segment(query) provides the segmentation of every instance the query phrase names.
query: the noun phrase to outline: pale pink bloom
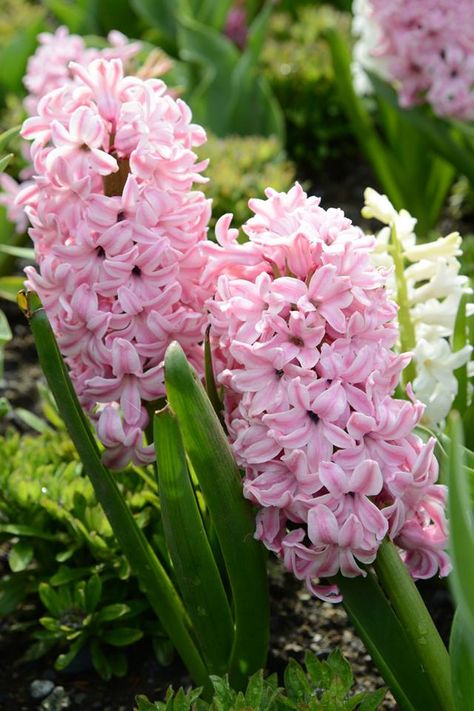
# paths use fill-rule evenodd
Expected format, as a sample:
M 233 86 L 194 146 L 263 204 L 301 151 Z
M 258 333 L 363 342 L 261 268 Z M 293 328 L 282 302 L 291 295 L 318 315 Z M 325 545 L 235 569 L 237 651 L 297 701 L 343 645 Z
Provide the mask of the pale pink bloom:
M 420 0 L 416 2 L 409 0 L 368 0 L 369 19 L 375 24 L 379 38 L 378 46 L 373 50 L 374 58 L 382 61 L 384 68 L 397 87 L 401 105 L 408 107 L 421 102 L 429 102 L 436 114 L 468 121 L 474 119 L 474 29 L 472 0 Z
M 207 301 L 217 381 L 224 387 L 226 424 L 238 464 L 245 470 L 244 493 L 258 508 L 256 537 L 283 559 L 285 564 L 315 594 L 325 600 L 340 600 L 337 588 L 325 581 L 340 572 L 349 577 L 366 574 L 363 566 L 373 562 L 382 539 L 388 534 L 397 543 L 414 577 L 447 573 L 444 489 L 436 483 L 438 472 L 433 452 L 434 439 L 425 443 L 413 432 L 424 410 L 416 400 L 397 400 L 393 395 L 411 355 L 394 353 L 391 349 L 397 341 L 396 305 L 389 301 L 385 288 L 388 272 L 374 268 L 370 258 L 374 242 L 351 224 L 339 210 L 322 210 L 316 197 L 308 198 L 297 183 L 287 194 L 266 189 L 267 200 L 250 200 L 255 215 L 243 227 L 250 241 L 241 245 L 227 215 L 216 226 L 217 244 L 206 244 L 207 260 L 201 283 L 216 286 L 214 297 Z
M 98 435 L 107 449 L 103 459 L 111 466 L 122 466 L 131 460 L 141 464 L 153 460 L 153 448 L 145 442 L 144 432 L 149 420 L 147 405 L 165 396 L 163 366 L 164 353 L 171 340 L 178 340 L 199 372 L 203 369 L 202 343 L 206 322 L 204 303 L 211 290 L 199 283 L 205 260 L 202 250 L 211 208 L 203 194 L 191 189 L 203 166 L 192 150 L 206 139 L 203 129 L 191 123 L 190 108 L 167 95 L 162 82 L 125 76 L 121 59 L 95 58 L 87 64 L 71 63 L 71 81 L 44 96 L 38 103 L 38 114 L 24 122 L 23 136 L 32 140 L 31 154 L 35 172 L 32 182 L 16 198 L 28 216 L 39 269 L 27 268 L 28 286 L 39 292 L 68 365 L 80 402 L 96 424 Z M 135 139 L 129 133 L 131 111 L 143 100 L 134 122 Z

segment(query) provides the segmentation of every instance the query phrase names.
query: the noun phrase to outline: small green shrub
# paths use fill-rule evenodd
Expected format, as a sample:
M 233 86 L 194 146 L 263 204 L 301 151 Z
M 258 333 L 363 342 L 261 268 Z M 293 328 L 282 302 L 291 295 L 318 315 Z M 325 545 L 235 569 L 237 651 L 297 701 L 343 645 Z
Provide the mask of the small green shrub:
M 210 161 L 206 174 L 210 181 L 203 188 L 205 192 L 213 201 L 213 214 L 211 226 L 224 214 L 230 212 L 234 214 L 236 226 L 244 223 L 252 214 L 248 207 L 248 200 L 252 197 L 264 197 L 264 189 L 269 186 L 282 191 L 288 190 L 295 178 L 295 169 L 293 164 L 286 159 L 280 143 L 276 138 L 248 137 L 233 136 L 222 139 L 209 135 L 208 141 L 199 152 L 202 158 L 208 157 Z
M 58 670 L 66 667 L 84 646 L 88 649 L 94 667 L 105 678 L 126 673 L 126 657 L 120 648 L 132 644 L 140 638 L 142 629 L 151 638 L 159 661 L 165 664 L 171 653 L 170 645 L 143 596 L 125 558 L 119 550 L 108 521 L 97 502 L 90 482 L 66 433 L 47 427 L 40 436 L 23 435 L 10 431 L 0 441 L 0 547 L 6 562 L 0 582 L 0 618 L 16 611 L 22 623 L 28 627 L 34 643 L 25 655 L 26 660 L 34 659 L 51 650 L 59 652 L 56 664 Z M 163 550 L 158 497 L 152 476 L 131 467 L 117 474 L 118 483 L 138 522 L 158 549 Z
M 305 711 L 377 711 L 385 695 L 385 689 L 349 695 L 353 684 L 352 668 L 337 649 L 324 661 L 318 660 L 316 656 L 308 653 L 305 659 L 305 669 L 292 659 L 284 672 L 284 688 L 279 688 L 276 673 L 264 679 L 262 670 L 250 678 L 245 693 L 233 691 L 226 678 L 211 676 L 213 687 L 213 698 L 209 703 L 201 699 L 202 688 L 192 689 L 186 692 L 181 688 L 175 693 L 172 689 L 168 689 L 165 701 L 152 703 L 145 697 L 137 697 L 137 711 L 233 711 L 239 709 L 243 711 L 282 711 L 286 709 Z
M 290 157 L 298 163 L 314 169 L 319 169 L 328 158 L 334 159 L 348 152 L 352 144 L 350 129 L 338 96 L 330 53 L 324 34 L 328 28 L 335 25 L 346 34 L 350 43 L 350 16 L 339 12 L 330 6 L 303 5 L 296 9 L 296 20 L 291 14 L 283 12 L 273 13 L 269 33 L 262 55 L 264 71 L 283 109 L 287 128 L 287 145 Z

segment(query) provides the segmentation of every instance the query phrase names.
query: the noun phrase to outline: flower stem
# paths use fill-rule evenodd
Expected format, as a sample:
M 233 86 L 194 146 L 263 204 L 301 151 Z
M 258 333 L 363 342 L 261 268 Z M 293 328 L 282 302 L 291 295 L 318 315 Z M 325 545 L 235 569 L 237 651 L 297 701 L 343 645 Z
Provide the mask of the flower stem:
M 407 635 L 422 664 L 424 671 L 428 677 L 432 687 L 436 693 L 440 703 L 439 711 L 454 711 L 454 705 L 452 691 L 449 656 L 444 644 L 414 582 L 402 561 L 395 546 L 390 540 L 386 539 L 380 546 L 374 566 L 380 582 L 396 613 L 405 629 Z
M 407 286 L 404 271 L 404 264 L 402 246 L 398 238 L 395 225 L 391 224 L 391 230 L 392 256 L 394 260 L 397 295 L 397 302 L 399 306 L 398 319 L 400 332 L 401 352 L 413 351 L 416 345 L 416 338 L 414 326 L 411 319 L 410 308 Z M 406 366 L 402 376 L 405 385 L 415 379 L 416 375 L 416 367 L 413 360 Z

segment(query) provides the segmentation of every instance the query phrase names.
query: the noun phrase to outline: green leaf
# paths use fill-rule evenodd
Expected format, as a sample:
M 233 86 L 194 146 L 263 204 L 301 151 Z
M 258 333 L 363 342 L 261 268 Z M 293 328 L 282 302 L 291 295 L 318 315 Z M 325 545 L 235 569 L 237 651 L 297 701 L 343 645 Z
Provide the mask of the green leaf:
M 259 709 L 263 701 L 264 687 L 263 671 L 260 670 L 250 677 L 245 694 L 245 705 L 251 708 Z
M 178 36 L 180 51 L 180 57 L 185 61 L 195 64 L 199 72 L 199 79 L 194 82 L 190 95 L 186 97 L 192 108 L 195 120 L 205 125 L 218 136 L 224 136 L 228 131 L 229 112 L 230 108 L 229 80 L 240 56 L 236 47 L 221 34 L 212 28 L 204 26 L 192 18 L 187 16 L 179 18 Z
M 5 131 L 0 134 L 0 152 L 2 152 L 8 145 L 10 141 L 14 138 L 18 136 L 21 129 L 21 125 L 17 125 Z
M 89 578 L 86 584 L 85 593 L 85 608 L 88 613 L 93 613 L 96 609 L 100 601 L 102 594 L 102 583 L 99 575 L 95 574 Z
M 450 547 L 453 570 L 450 578 L 451 586 L 465 622 L 474 637 L 474 521 L 468 483 L 465 470 L 464 446 L 462 427 L 459 414 L 455 411 L 449 416 L 447 431 L 449 438 L 447 446 L 449 479 L 448 484 L 448 515 L 450 526 Z
M 290 659 L 289 663 L 286 668 L 284 674 L 284 685 L 289 698 L 301 705 L 308 701 L 312 694 L 312 689 L 307 677 L 302 668 L 295 659 Z
M 59 671 L 63 670 L 70 665 L 85 644 L 87 640 L 86 635 L 82 635 L 73 642 L 70 647 L 67 653 L 59 655 L 56 660 L 55 665 L 55 669 Z
M 351 689 L 353 683 L 353 679 L 351 667 L 347 660 L 342 655 L 339 649 L 335 649 L 330 655 L 327 661 L 327 663 L 331 670 L 333 685 L 337 685 L 339 688 L 342 696 L 345 696 Z
M 460 300 L 455 322 L 454 330 L 452 340 L 452 348 L 453 352 L 459 351 L 466 345 L 468 336 L 466 309 L 468 301 L 468 294 L 463 294 Z M 468 370 L 467 363 L 454 371 L 458 384 L 458 388 L 456 396 L 451 409 L 457 410 L 462 415 L 465 413 L 468 401 Z
M 6 533 L 15 536 L 22 536 L 37 538 L 50 541 L 57 541 L 58 539 L 57 535 L 47 532 L 35 527 L 22 524 L 0 524 L 0 533 Z
M 130 607 L 126 604 L 120 603 L 115 603 L 106 606 L 100 609 L 96 615 L 95 619 L 99 622 L 106 622 L 115 620 L 120 618 L 126 614 L 130 611 Z
M 5 575 L 0 579 L 0 617 L 4 617 L 11 614 L 30 592 L 28 581 L 26 577 L 27 573 L 17 573 L 11 576 Z
M 395 177 L 397 170 L 394 165 L 394 158 L 379 138 L 372 121 L 363 101 L 355 92 L 353 85 L 351 66 L 352 57 L 345 38 L 339 30 L 331 28 L 326 33 L 331 53 L 337 84 L 338 92 L 346 113 L 352 125 L 355 134 L 360 144 L 371 164 L 384 192 L 386 193 L 396 209 L 400 210 L 404 205 L 404 199 L 400 186 Z
M 0 50 L 0 83 L 4 85 L 8 91 L 21 94 L 23 92 L 22 79 L 25 73 L 27 61 L 30 55 L 34 52 L 37 45 L 37 36 L 44 28 L 44 18 L 40 17 L 21 30 L 2 46 Z
M 386 690 L 382 688 L 377 690 L 373 692 L 362 692 L 363 699 L 359 706 L 357 706 L 357 711 L 377 711 L 382 703 L 386 695 Z
M 40 583 L 38 590 L 39 596 L 43 604 L 46 608 L 54 617 L 59 618 L 62 612 L 61 599 L 58 594 L 49 584 L 45 583 Z
M 33 261 L 35 260 L 35 253 L 33 249 L 24 247 L 13 246 L 0 243 L 0 252 L 14 256 L 19 258 L 26 259 Z
M 30 321 L 41 365 L 58 406 L 59 411 L 94 487 L 97 498 L 103 507 L 120 545 L 137 575 L 151 605 L 197 683 L 206 683 L 208 679 L 205 666 L 189 632 L 187 615 L 170 579 L 134 519 L 110 471 L 102 464 L 97 444 L 75 394 L 67 369 L 62 359 L 46 314 L 40 306 L 38 298 L 35 294 L 22 292 L 19 297 L 19 304 Z
M 0 172 L 4 172 L 14 156 L 13 152 L 8 154 L 0 158 Z
M 24 288 L 24 277 L 8 276 L 2 276 L 0 279 L 0 297 L 12 302 L 16 301 L 18 291 Z
M 0 309 L 0 347 L 9 342 L 12 338 L 12 333 L 10 328 L 9 323 L 4 313 Z
M 108 655 L 105 654 L 97 640 L 94 640 L 91 645 L 90 649 L 92 662 L 94 667 L 101 677 L 106 680 L 110 679 L 112 675 L 112 670 L 108 660 Z
M 102 639 L 109 644 L 115 646 L 127 646 L 137 641 L 143 637 L 143 631 L 138 629 L 125 627 L 115 629 L 107 630 L 102 633 Z
M 59 570 L 48 580 L 51 586 L 60 586 L 83 578 L 89 575 L 91 571 L 89 567 L 74 568 L 70 568 L 66 566 L 60 566 Z
M 453 693 L 457 711 L 474 711 L 474 637 L 469 627 L 464 620 L 460 609 L 458 609 L 455 614 L 451 630 L 450 641 L 450 653 Z
M 154 421 L 154 439 L 157 457 L 157 468 L 163 526 L 178 585 L 210 673 L 223 674 L 227 670 L 233 642 L 233 621 L 224 586 L 210 547 L 189 475 L 180 432 L 176 418 L 168 408 L 156 414 Z
M 348 578 L 339 575 L 336 580 L 343 596 L 343 603 L 350 619 L 376 665 L 392 692 L 402 711 L 418 711 L 429 708 L 436 709 L 440 708 L 438 699 L 408 638 L 404 628 L 379 584 L 376 577 L 372 572 L 368 572 L 366 577 Z
M 32 560 L 34 553 L 34 549 L 31 543 L 27 540 L 20 540 L 12 547 L 9 553 L 9 566 L 13 572 L 20 572 L 26 569 Z
M 138 15 L 144 19 L 147 23 L 156 28 L 165 41 L 165 45 L 163 48 L 167 51 L 176 51 L 177 19 L 176 20 L 178 0 L 131 0 L 131 5 Z
M 169 346 L 165 355 L 165 381 L 168 401 L 177 418 L 185 450 L 199 482 L 214 525 L 223 555 L 233 597 L 235 628 L 235 639 L 230 668 L 230 678 L 235 689 L 245 688 L 248 676 L 264 666 L 267 651 L 269 619 L 267 580 L 263 547 L 254 538 L 255 521 L 250 505 L 243 497 L 240 475 L 225 433 L 196 373 L 187 361 L 183 351 L 178 343 L 174 342 Z

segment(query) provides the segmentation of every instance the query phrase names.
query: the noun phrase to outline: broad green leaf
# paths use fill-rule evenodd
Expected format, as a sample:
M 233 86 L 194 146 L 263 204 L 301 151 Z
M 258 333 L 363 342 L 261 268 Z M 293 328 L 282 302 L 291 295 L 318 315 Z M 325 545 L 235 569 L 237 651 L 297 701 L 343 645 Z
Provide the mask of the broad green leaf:
M 27 540 L 22 539 L 15 544 L 13 546 L 10 550 L 8 559 L 11 570 L 16 573 L 25 570 L 28 566 L 33 558 L 34 553 L 34 549 L 31 543 Z
M 33 54 L 37 45 L 37 36 L 45 28 L 44 17 L 39 17 L 29 25 L 23 28 L 0 48 L 0 82 L 8 91 L 21 94 L 24 90 L 22 84 L 22 79 L 25 73 L 27 61 L 31 54 Z
M 70 568 L 66 566 L 60 566 L 59 570 L 49 580 L 50 585 L 55 586 L 60 586 L 83 578 L 90 574 L 90 568 L 86 567 L 74 568 Z
M 163 48 L 167 51 L 174 51 L 173 54 L 176 54 L 177 19 L 176 17 L 178 8 L 179 0 L 131 0 L 131 5 L 136 12 L 141 17 L 152 26 L 156 28 L 165 41 Z
M 312 688 L 308 679 L 302 668 L 295 659 L 290 659 L 289 663 L 286 668 L 284 674 L 284 685 L 289 698 L 301 705 L 308 701 L 312 694 Z
M 185 450 L 198 479 L 216 531 L 222 552 L 232 592 L 235 624 L 235 639 L 229 674 L 235 688 L 243 688 L 248 676 L 264 666 L 267 651 L 268 635 L 268 594 L 264 552 L 262 546 L 254 540 L 255 519 L 249 503 L 243 499 L 240 475 L 224 431 L 196 373 L 187 361 L 183 351 L 175 341 L 168 347 L 165 357 L 165 381 L 168 401 L 177 418 Z
M 199 76 L 187 98 L 191 106 L 195 120 L 205 125 L 218 136 L 224 136 L 228 131 L 229 116 L 231 97 L 229 89 L 229 82 L 240 55 L 235 46 L 216 30 L 205 26 L 190 17 L 179 17 L 178 37 L 180 52 L 180 56 L 183 60 L 194 64 Z
M 467 177 L 474 184 L 474 158 L 454 136 L 452 128 L 449 124 L 433 115 L 428 116 L 422 108 L 418 107 L 407 109 L 399 109 L 403 114 L 404 118 L 420 131 L 432 148 L 447 161 L 455 166 L 459 172 Z M 370 74 L 371 81 L 374 85 L 377 92 L 381 94 L 389 101 L 398 108 L 398 99 L 395 91 L 389 85 L 374 74 Z
M 451 585 L 465 623 L 470 628 L 470 632 L 474 637 L 474 520 L 468 482 L 466 475 L 462 426 L 459 414 L 455 411 L 449 416 L 447 432 L 449 439 L 447 446 L 449 471 L 448 490 L 448 515 L 450 526 L 450 549 L 453 568 L 450 579 Z
M 24 288 L 24 277 L 8 276 L 2 276 L 0 279 L 0 297 L 12 302 L 16 301 L 18 291 Z
M 458 609 L 455 614 L 451 630 L 450 641 L 450 653 L 453 693 L 456 707 L 456 711 L 474 711 L 474 636 L 462 616 L 460 609 Z
M 178 585 L 209 671 L 218 674 L 224 674 L 227 670 L 233 644 L 233 621 L 222 579 L 212 553 L 191 482 L 180 432 L 176 418 L 168 408 L 156 414 L 154 420 L 154 439 L 157 457 L 157 469 L 163 526 Z
M 138 629 L 125 627 L 121 627 L 116 629 L 107 630 L 102 633 L 102 639 L 109 644 L 115 646 L 127 646 L 137 641 L 143 637 L 143 631 Z
M 141 531 L 117 486 L 116 480 L 108 469 L 102 464 L 99 451 L 88 422 L 79 404 L 66 367 L 58 348 L 49 322 L 36 294 L 22 292 L 18 299 L 19 305 L 29 320 L 35 340 L 40 362 L 51 390 L 56 400 L 59 411 L 94 487 L 97 498 L 103 507 L 120 545 L 137 575 L 150 603 L 195 680 L 206 684 L 208 678 L 206 669 L 190 635 L 186 612 L 169 577 Z
M 58 617 L 61 615 L 62 611 L 61 599 L 58 594 L 49 584 L 45 583 L 40 583 L 38 590 L 39 596 L 43 604 L 46 608 L 54 617 Z
M 402 624 L 398 618 L 373 573 L 369 571 L 366 577 L 348 578 L 339 575 L 335 581 L 343 594 L 343 603 L 350 619 L 382 676 L 390 688 L 402 711 L 419 711 L 423 709 L 436 709 L 440 708 L 438 699 Z
M 354 92 L 351 67 L 352 58 L 345 38 L 340 31 L 331 28 L 326 33 L 331 53 L 337 84 L 338 91 L 345 110 L 358 140 L 367 157 L 370 161 L 384 191 L 398 210 L 404 207 L 404 200 L 400 185 L 394 178 L 396 171 L 394 158 L 379 138 L 370 116 L 362 99 Z

